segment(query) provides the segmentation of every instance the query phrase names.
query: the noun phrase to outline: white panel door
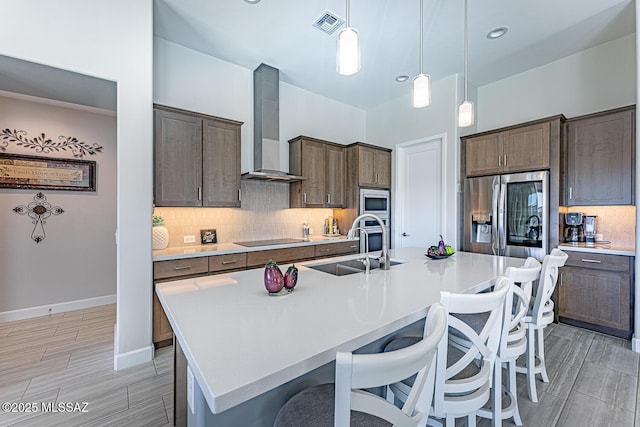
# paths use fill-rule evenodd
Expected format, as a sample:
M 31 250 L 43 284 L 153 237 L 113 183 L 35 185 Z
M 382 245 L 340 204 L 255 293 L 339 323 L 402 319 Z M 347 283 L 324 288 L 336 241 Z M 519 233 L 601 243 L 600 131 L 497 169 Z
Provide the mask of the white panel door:
M 398 188 L 396 205 L 399 216 L 396 231 L 396 237 L 397 247 L 419 247 L 426 248 L 431 245 L 436 245 L 440 239 L 440 234 L 444 234 L 442 227 L 443 198 L 442 191 L 443 186 L 442 177 L 442 138 L 437 138 L 415 143 L 404 147 L 398 146 Z

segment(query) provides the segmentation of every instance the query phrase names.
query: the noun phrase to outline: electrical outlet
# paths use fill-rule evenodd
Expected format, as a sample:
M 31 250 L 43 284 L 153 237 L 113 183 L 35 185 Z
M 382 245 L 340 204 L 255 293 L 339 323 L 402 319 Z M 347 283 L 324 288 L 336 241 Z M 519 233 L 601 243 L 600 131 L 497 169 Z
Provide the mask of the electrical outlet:
M 184 238 L 184 243 L 195 243 L 195 236 L 193 235 L 185 235 Z
M 194 403 L 195 398 L 194 393 L 194 377 L 192 372 L 189 366 L 187 366 L 187 402 L 192 414 L 195 414 Z

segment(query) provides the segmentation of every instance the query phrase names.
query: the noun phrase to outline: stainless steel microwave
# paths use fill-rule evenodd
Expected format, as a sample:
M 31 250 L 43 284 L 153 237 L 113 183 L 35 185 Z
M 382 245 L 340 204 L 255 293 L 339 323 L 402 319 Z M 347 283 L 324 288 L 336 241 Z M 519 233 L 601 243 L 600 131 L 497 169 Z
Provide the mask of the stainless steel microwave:
M 367 213 L 375 214 L 384 219 L 389 219 L 390 203 L 390 192 L 387 190 L 382 190 L 360 189 L 360 214 Z

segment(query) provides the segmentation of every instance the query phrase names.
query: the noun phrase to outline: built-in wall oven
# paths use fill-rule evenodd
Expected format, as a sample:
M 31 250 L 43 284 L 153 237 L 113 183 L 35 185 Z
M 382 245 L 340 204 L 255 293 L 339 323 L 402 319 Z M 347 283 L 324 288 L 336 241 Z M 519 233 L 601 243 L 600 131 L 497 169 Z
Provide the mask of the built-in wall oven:
M 390 192 L 385 190 L 360 189 L 360 195 L 359 214 L 368 213 L 376 215 L 382 220 L 387 236 L 387 245 L 390 249 Z M 365 238 L 368 238 L 368 251 L 378 251 L 382 250 L 382 228 L 376 220 L 368 218 L 360 221 L 360 226 L 366 230 L 366 233 L 360 233 L 360 251 L 365 253 Z

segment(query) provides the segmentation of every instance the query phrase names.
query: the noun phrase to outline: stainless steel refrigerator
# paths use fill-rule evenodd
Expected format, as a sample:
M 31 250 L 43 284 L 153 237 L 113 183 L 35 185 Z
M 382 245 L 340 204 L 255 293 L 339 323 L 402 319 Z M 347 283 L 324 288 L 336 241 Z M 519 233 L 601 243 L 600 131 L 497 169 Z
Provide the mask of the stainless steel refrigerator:
M 548 251 L 549 231 L 549 171 L 530 172 L 470 178 L 465 179 L 463 246 L 464 251 L 525 258 L 531 256 L 541 260 Z

